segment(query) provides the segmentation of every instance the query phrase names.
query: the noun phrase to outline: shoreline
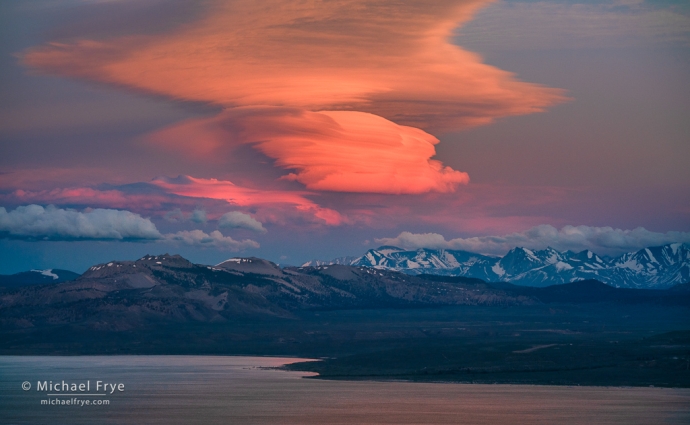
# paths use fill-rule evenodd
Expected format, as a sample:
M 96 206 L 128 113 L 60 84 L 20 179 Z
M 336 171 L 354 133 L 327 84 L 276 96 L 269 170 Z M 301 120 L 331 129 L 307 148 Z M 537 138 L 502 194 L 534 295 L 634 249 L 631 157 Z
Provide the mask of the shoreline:
M 245 355 L 169 354 L 85 354 L 64 355 L 60 354 L 52 355 L 8 355 L 2 354 L 0 358 L 0 363 L 5 359 L 20 359 L 24 360 L 41 359 L 47 359 L 56 360 L 62 358 L 66 359 L 85 358 L 105 358 L 112 359 L 119 358 L 123 359 L 132 358 L 149 359 L 160 357 L 168 360 L 176 358 L 182 359 L 186 358 L 221 359 L 270 359 L 283 361 L 288 360 L 279 364 L 251 366 L 252 368 L 305 374 L 300 379 L 319 381 L 348 382 L 406 383 L 420 384 L 472 385 L 477 386 L 507 386 L 565 388 L 652 389 L 685 390 L 690 391 L 690 384 L 686 386 L 638 385 L 617 385 L 609 384 L 595 385 L 565 384 L 542 382 L 531 382 L 527 383 L 515 382 L 482 381 L 478 382 L 470 382 L 462 380 L 406 379 L 395 377 L 386 378 L 380 375 L 362 375 L 356 376 L 334 375 L 323 375 L 317 372 L 289 367 L 293 365 L 321 362 L 325 359 L 308 358 L 286 355 Z

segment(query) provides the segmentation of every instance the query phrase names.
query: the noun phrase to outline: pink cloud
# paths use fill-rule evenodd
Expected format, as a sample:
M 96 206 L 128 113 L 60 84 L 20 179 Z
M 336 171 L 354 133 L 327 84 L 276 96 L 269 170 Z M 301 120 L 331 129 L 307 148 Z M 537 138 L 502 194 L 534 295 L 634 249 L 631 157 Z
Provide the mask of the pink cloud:
M 348 219 L 333 209 L 322 207 L 307 198 L 308 192 L 253 189 L 236 185 L 229 181 L 210 179 L 201 179 L 185 176 L 174 179 L 158 178 L 150 183 L 164 190 L 159 193 L 129 193 L 118 189 L 102 190 L 86 187 L 57 188 L 46 190 L 28 190 L 18 189 L 0 197 L 2 201 L 14 204 L 23 204 L 30 203 L 64 205 L 86 205 L 92 207 L 121 208 L 165 217 L 172 205 L 185 207 L 189 211 L 197 209 L 201 202 L 208 205 L 208 219 L 216 220 L 228 212 L 226 204 L 255 210 L 257 217 L 266 222 L 286 224 L 292 221 L 304 221 L 335 226 L 348 223 Z
M 426 127 L 455 129 L 488 122 L 497 117 L 537 112 L 563 99 L 560 91 L 518 81 L 510 73 L 482 63 L 479 56 L 452 44 L 450 40 L 456 27 L 471 18 L 474 11 L 490 2 L 486 0 L 443 0 L 432 3 L 416 0 L 393 4 L 369 0 L 332 1 L 306 6 L 282 0 L 231 2 L 211 1 L 206 15 L 196 22 L 182 26 L 166 34 L 131 36 L 102 41 L 53 42 L 30 50 L 23 58 L 27 65 L 53 73 L 87 78 L 131 87 L 180 99 L 211 102 L 226 107 L 261 105 L 290 106 L 310 110 L 346 109 L 370 112 L 401 123 Z
M 460 184 L 465 184 L 470 180 L 468 175 L 450 168 L 430 158 L 435 155 L 435 145 L 439 142 L 437 138 L 417 128 L 399 125 L 373 114 L 351 111 L 329 111 L 313 112 L 292 109 L 263 107 L 265 108 L 238 108 L 227 110 L 216 117 L 187 121 L 151 135 L 150 140 L 156 143 L 168 145 L 192 155 L 200 155 L 218 158 L 228 154 L 236 144 L 250 144 L 267 156 L 276 160 L 276 165 L 294 171 L 283 178 L 301 182 L 309 189 L 347 192 L 400 193 L 451 192 Z M 201 148 L 195 143 L 190 145 L 189 140 L 199 140 Z
M 170 205 L 182 206 L 191 211 L 199 205 L 198 199 L 180 197 L 163 192 L 157 193 L 130 193 L 117 189 L 108 189 L 104 190 L 88 187 L 67 187 L 44 190 L 31 190 L 17 189 L 5 195 L 0 196 L 0 200 L 12 204 L 24 204 L 29 203 L 63 205 L 77 205 L 93 207 L 125 209 L 155 215 L 163 215 Z
M 245 124 L 256 147 L 283 167 L 297 171 L 287 176 L 304 184 L 310 189 L 350 192 L 399 193 L 421 193 L 431 191 L 452 192 L 458 184 L 466 184 L 469 180 L 468 175 L 444 166 L 438 161 L 429 159 L 435 155 L 434 145 L 439 142 L 435 137 L 417 128 L 399 125 L 373 114 L 350 111 L 323 111 L 319 112 L 304 112 L 294 115 L 271 116 L 268 120 L 255 116 L 247 119 Z
M 0 181 L 0 190 L 13 190 L 17 188 L 21 188 L 25 190 L 46 190 L 47 188 L 74 187 L 82 186 L 84 181 L 102 181 L 106 180 L 112 183 L 124 183 L 122 174 L 120 171 L 109 168 L 85 167 L 47 167 L 28 167 L 4 169 Z
M 413 229 L 417 231 L 428 229 L 439 232 L 452 232 L 472 235 L 491 234 L 504 234 L 517 231 L 547 222 L 556 225 L 564 225 L 574 217 L 564 218 L 562 211 L 564 205 L 568 208 L 577 208 L 581 194 L 576 190 L 542 186 L 527 187 L 523 186 L 490 185 L 480 183 L 467 186 L 453 193 L 430 193 L 415 195 L 341 194 L 331 193 L 322 195 L 318 200 L 320 204 L 337 210 L 348 217 L 351 222 L 364 225 L 372 229 Z
M 102 190 L 86 187 L 69 187 L 44 190 L 28 190 L 18 189 L 2 197 L 3 200 L 15 203 L 32 203 L 66 205 L 87 205 L 91 207 L 123 208 L 140 211 L 160 209 L 162 205 L 171 201 L 170 197 L 164 194 L 128 194 L 118 190 Z
M 49 190 L 37 191 L 16 190 L 13 194 L 17 199 L 25 201 L 41 200 L 44 202 L 57 202 L 66 203 L 73 202 L 78 203 L 86 201 L 97 205 L 102 203 L 111 205 L 123 203 L 127 200 L 127 196 L 119 190 L 112 190 L 100 191 L 92 188 L 78 187 L 75 188 L 61 188 Z
M 24 64 L 48 73 L 94 80 L 181 100 L 202 101 L 221 106 L 226 110 L 215 118 L 185 122 L 151 136 L 153 140 L 175 147 L 185 147 L 186 155 L 218 161 L 217 152 L 247 142 L 292 173 L 287 176 L 313 190 L 391 193 L 449 192 L 469 180 L 467 174 L 451 169 L 432 159 L 438 139 L 420 129 L 437 132 L 452 131 L 489 123 L 499 117 L 535 113 L 564 100 L 561 91 L 519 81 L 510 73 L 483 63 L 478 55 L 449 43 L 454 30 L 488 0 L 407 1 L 394 3 L 366 0 L 320 2 L 308 5 L 285 1 L 228 2 L 211 0 L 206 16 L 164 34 L 128 36 L 106 40 L 85 40 L 54 42 L 28 50 L 23 57 Z
M 150 182 L 163 189 L 167 192 L 187 197 L 216 199 L 225 201 L 233 205 L 246 207 L 251 206 L 274 206 L 289 205 L 300 211 L 310 214 L 329 225 L 339 225 L 346 221 L 337 211 L 322 207 L 305 197 L 305 193 L 282 191 L 274 191 L 254 189 L 238 186 L 229 181 L 213 179 L 203 179 L 186 176 L 175 179 L 158 178 Z

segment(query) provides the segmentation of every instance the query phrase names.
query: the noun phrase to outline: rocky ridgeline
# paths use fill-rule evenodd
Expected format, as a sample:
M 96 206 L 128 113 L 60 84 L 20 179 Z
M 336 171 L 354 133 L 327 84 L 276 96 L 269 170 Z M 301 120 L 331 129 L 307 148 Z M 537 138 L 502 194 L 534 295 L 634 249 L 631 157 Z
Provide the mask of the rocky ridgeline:
M 121 330 L 160 320 L 215 322 L 241 317 L 291 317 L 296 311 L 308 309 L 368 308 L 449 305 L 527 305 L 539 302 L 528 296 L 510 294 L 501 289 L 493 288 L 483 282 L 449 282 L 433 281 L 392 271 L 352 266 L 288 267 L 284 269 L 269 261 L 256 258 L 234 258 L 214 266 L 194 264 L 177 255 L 146 256 L 136 261 L 114 261 L 93 266 L 76 280 L 56 284 L 31 286 L 0 292 L 0 321 L 7 326 L 29 327 L 47 323 L 58 324 L 86 321 L 93 326 Z
M 97 279 L 111 277 L 126 274 L 148 273 L 152 270 L 156 269 L 171 268 L 191 268 L 195 265 L 179 255 L 175 255 L 163 254 L 165 255 L 155 256 L 147 255 L 135 261 L 114 261 L 106 263 L 94 265 L 79 277 L 79 279 Z
M 257 258 L 233 258 L 214 266 L 194 264 L 179 256 L 167 255 L 147 256 L 135 261 L 114 261 L 93 266 L 79 278 L 71 281 L 3 289 L 0 293 L 0 325 L 8 329 L 79 324 L 91 329 L 124 330 L 166 322 L 223 322 L 240 318 L 292 318 L 304 310 L 367 309 L 448 306 L 524 306 L 557 302 L 562 303 L 599 302 L 690 305 L 690 291 L 651 291 L 618 289 L 593 280 L 543 288 L 516 286 L 509 283 L 490 283 L 473 278 L 431 275 L 410 275 L 380 267 L 341 265 L 326 265 L 282 268 L 269 261 Z M 501 263 L 505 273 L 526 273 L 533 269 L 523 268 L 526 260 L 538 263 L 545 253 L 518 251 L 519 255 L 529 256 L 513 263 Z M 597 263 L 605 261 L 585 254 L 580 256 Z M 557 257 L 551 266 L 559 267 Z

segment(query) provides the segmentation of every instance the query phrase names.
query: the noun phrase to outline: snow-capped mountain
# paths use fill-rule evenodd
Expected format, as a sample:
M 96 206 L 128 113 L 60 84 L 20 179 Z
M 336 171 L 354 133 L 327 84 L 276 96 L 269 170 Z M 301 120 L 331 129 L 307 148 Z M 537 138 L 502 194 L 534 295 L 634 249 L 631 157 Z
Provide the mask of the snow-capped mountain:
M 354 260 L 350 264 L 356 266 L 364 266 L 401 271 L 410 274 L 433 274 L 455 276 L 467 276 L 476 277 L 491 274 L 491 268 L 496 262 L 497 258 L 458 250 L 443 250 L 421 249 L 414 251 L 407 251 L 393 246 L 383 246 L 377 249 L 371 249 L 363 256 Z
M 636 252 L 622 255 L 612 262 L 619 275 L 629 282 L 631 287 L 653 287 L 664 288 L 690 281 L 690 246 L 676 243 L 663 246 L 646 248 Z
M 676 243 L 657 247 L 652 247 L 629 253 L 613 259 L 605 259 L 588 250 L 577 253 L 571 251 L 559 252 L 551 248 L 538 250 L 516 247 L 502 257 L 495 257 L 457 250 L 420 249 L 412 251 L 390 246 L 384 246 L 367 251 L 362 257 L 352 259 L 348 264 L 343 257 L 338 262 L 314 261 L 305 265 L 345 264 L 400 271 L 410 274 L 435 274 L 439 275 L 473 277 L 489 281 L 504 281 L 520 285 L 545 286 L 589 279 L 594 279 L 618 287 L 663 289 L 681 283 L 690 281 L 690 245 Z

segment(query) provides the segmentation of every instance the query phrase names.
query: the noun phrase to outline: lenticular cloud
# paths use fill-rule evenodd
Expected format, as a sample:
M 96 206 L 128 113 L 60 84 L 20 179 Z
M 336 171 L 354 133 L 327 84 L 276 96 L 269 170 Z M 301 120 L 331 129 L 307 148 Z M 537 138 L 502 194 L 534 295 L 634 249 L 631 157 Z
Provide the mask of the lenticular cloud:
M 286 177 L 304 183 L 309 189 L 339 191 L 387 193 L 421 193 L 431 191 L 446 192 L 453 191 L 458 184 L 466 184 L 470 177 L 465 173 L 454 170 L 430 158 L 435 154 L 434 145 L 439 142 L 435 137 L 417 128 L 398 125 L 381 117 L 368 113 L 348 111 L 325 111 L 318 113 L 303 113 L 296 121 L 280 117 L 277 124 L 256 129 L 282 129 L 256 141 L 257 148 L 268 156 L 276 159 L 279 165 L 297 171 Z
M 229 151 L 241 144 L 250 144 L 287 171 L 284 178 L 295 180 L 314 190 L 389 193 L 449 192 L 468 181 L 468 175 L 434 161 L 436 138 L 427 132 L 453 131 L 490 122 L 500 117 L 538 112 L 564 99 L 560 91 L 515 80 L 512 74 L 481 62 L 480 57 L 448 42 L 454 30 L 489 0 L 456 0 L 391 2 L 372 0 L 341 0 L 305 3 L 283 0 L 239 1 L 211 1 L 204 17 L 165 33 L 135 35 L 107 40 L 84 39 L 50 43 L 27 51 L 22 59 L 27 66 L 49 73 L 93 80 L 177 99 L 206 102 L 224 109 L 217 117 L 181 123 L 151 136 L 151 140 L 185 151 L 185 158 L 209 158 Z
M 330 111 L 312 112 L 288 108 L 265 107 L 261 108 L 237 108 L 228 110 L 214 118 L 188 121 L 150 136 L 152 140 L 194 155 L 196 147 L 187 143 L 191 135 L 199 135 L 204 149 L 215 156 L 232 155 L 232 147 L 241 144 L 249 144 L 276 161 L 276 165 L 292 171 L 283 178 L 298 181 L 313 190 L 402 194 L 400 193 L 452 192 L 458 184 L 467 184 L 469 176 L 431 159 L 435 154 L 434 146 L 439 142 L 437 138 L 417 128 L 399 125 L 374 114 L 352 111 Z

